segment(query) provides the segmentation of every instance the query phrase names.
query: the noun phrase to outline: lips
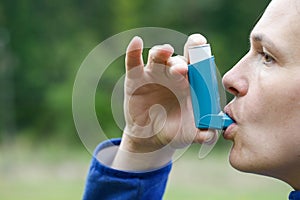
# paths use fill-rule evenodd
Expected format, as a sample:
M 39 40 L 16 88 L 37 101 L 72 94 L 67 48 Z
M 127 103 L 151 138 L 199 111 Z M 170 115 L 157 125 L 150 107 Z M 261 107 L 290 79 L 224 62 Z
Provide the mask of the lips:
M 228 104 L 224 109 L 224 111 L 230 118 L 234 120 L 235 123 L 231 124 L 228 128 L 227 126 L 227 129 L 223 131 L 223 137 L 227 140 L 233 140 L 235 134 L 234 129 L 237 125 L 236 120 L 233 115 L 232 111 L 229 106 Z
M 233 116 L 233 114 L 228 104 L 224 109 L 224 111 L 229 117 L 235 121 L 236 121 Z

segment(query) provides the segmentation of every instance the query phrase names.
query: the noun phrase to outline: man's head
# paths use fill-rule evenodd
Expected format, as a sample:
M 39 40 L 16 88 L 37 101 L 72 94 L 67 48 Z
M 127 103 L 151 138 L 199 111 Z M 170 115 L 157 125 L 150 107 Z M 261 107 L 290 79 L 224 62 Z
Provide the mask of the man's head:
M 223 83 L 227 90 L 236 96 L 234 100 L 226 107 L 225 111 L 232 116 L 237 123 L 229 128 L 224 134 L 225 138 L 232 140 L 234 142 L 230 155 L 230 161 L 233 167 L 243 171 L 254 173 L 262 174 L 275 177 L 287 182 L 296 189 L 300 189 L 300 2 L 297 0 L 273 0 L 268 7 L 262 17 L 252 31 L 250 37 L 251 47 L 249 51 L 223 78 Z

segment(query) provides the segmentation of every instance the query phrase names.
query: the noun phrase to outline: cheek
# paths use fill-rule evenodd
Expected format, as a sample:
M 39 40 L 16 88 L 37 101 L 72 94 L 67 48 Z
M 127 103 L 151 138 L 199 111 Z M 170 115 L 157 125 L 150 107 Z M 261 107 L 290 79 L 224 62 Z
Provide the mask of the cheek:
M 277 70 L 276 73 L 272 73 L 268 72 L 265 76 L 263 72 L 255 79 L 249 87 L 248 93 L 245 97 L 246 100 L 243 108 L 246 113 L 248 112 L 248 122 L 256 125 L 262 126 L 266 126 L 268 129 L 273 126 L 277 127 L 280 126 L 292 125 L 298 127 L 300 127 L 296 121 L 300 120 L 300 91 L 299 87 L 300 83 L 300 71 L 297 75 L 288 73 L 283 70 L 281 71 Z
M 239 132 L 236 136 L 230 159 L 233 165 L 246 171 L 255 169 L 262 169 L 276 168 L 281 165 L 283 160 L 287 163 L 294 161 L 299 154 L 300 150 L 299 146 L 300 142 L 300 89 L 298 89 L 300 79 L 283 79 L 284 76 L 270 78 L 258 79 L 250 86 L 247 95 L 236 101 L 239 105 L 239 113 L 241 118 L 239 126 Z M 252 166 L 254 162 L 256 166 Z

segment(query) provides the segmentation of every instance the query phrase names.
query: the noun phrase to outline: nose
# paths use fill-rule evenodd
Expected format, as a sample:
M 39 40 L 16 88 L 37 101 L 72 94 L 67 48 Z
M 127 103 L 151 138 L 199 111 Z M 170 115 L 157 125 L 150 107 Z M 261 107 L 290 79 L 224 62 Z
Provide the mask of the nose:
M 247 69 L 246 63 L 244 58 L 241 61 L 237 63 L 234 67 L 223 76 L 222 82 L 226 90 L 230 93 L 237 97 L 240 97 L 246 95 L 248 91 L 249 85 L 249 83 L 247 75 L 249 72 L 249 71 L 244 69 Z

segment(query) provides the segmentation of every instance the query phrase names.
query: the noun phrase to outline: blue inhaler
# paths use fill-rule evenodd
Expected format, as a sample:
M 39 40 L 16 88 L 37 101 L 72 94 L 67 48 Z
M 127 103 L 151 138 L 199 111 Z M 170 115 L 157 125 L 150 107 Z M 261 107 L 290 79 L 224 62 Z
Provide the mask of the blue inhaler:
M 211 54 L 210 44 L 204 44 L 206 45 L 196 46 L 189 48 L 190 65 L 188 67 L 188 75 L 190 86 L 191 97 L 193 109 L 195 124 L 197 128 L 202 129 L 216 129 L 221 130 L 225 129 L 234 122 L 229 116 L 221 111 L 219 91 L 218 88 L 218 83 L 216 73 L 216 67 L 215 63 L 214 58 Z

